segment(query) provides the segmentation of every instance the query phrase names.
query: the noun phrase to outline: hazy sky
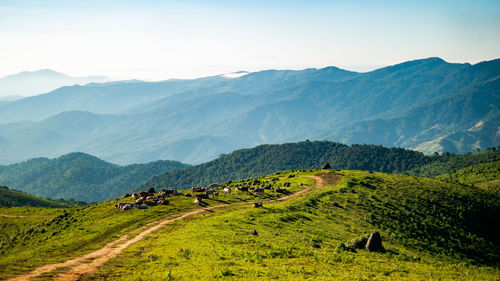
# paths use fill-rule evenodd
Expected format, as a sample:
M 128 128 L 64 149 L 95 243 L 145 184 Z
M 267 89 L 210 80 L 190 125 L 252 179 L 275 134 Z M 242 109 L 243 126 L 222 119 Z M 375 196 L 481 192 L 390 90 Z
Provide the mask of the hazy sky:
M 476 62 L 500 57 L 500 0 L 450 1 L 429 0 L 411 1 L 316 1 L 312 0 L 260 1 L 162 1 L 144 0 L 140 1 L 122 0 L 116 1 L 0 0 L 0 77 L 21 71 L 49 68 L 74 76 L 93 75 L 105 75 L 117 79 L 136 78 L 150 80 L 173 78 L 190 78 L 243 70 L 255 71 L 265 69 L 299 69 L 311 67 L 337 66 L 352 70 L 364 71 L 413 59 L 437 56 L 451 62 Z

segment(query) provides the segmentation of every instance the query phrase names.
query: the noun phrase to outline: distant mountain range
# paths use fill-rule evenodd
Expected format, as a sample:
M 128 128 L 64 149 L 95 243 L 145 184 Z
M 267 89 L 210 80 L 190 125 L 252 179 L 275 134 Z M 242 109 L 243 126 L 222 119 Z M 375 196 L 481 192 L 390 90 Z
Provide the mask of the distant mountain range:
M 161 82 L 124 81 L 63 87 L 48 93 L 11 102 L 0 106 L 0 163 L 9 164 L 40 156 L 54 157 L 74 151 L 82 151 L 112 162 L 122 164 L 153 161 L 159 159 L 171 159 L 193 164 L 202 163 L 239 148 L 253 147 L 259 144 L 293 142 L 308 139 L 323 139 L 348 143 L 368 143 L 417 149 L 427 153 L 442 151 L 462 153 L 499 145 L 500 59 L 471 65 L 448 63 L 437 57 L 407 62 L 365 73 L 352 72 L 333 67 L 298 71 L 284 70 L 271 70 L 252 73 L 242 72 L 232 76 L 222 75 L 190 80 L 169 80 Z
M 6 76 L 0 79 L 0 97 L 17 95 L 26 96 L 36 95 L 48 92 L 64 86 L 71 86 L 76 84 L 83 85 L 93 82 L 103 82 L 107 80 L 107 78 L 103 76 L 71 77 L 65 74 L 49 69 L 41 69 L 43 70 L 30 71 L 26 71 Z
M 184 168 L 189 166 L 176 161 L 157 161 L 149 163 L 120 166 L 106 162 L 93 156 L 83 153 L 71 153 L 54 159 L 38 158 L 23 162 L 6 166 L 0 166 L 0 184 L 38 196 L 56 199 L 74 199 L 78 201 L 93 202 L 116 198 L 127 192 L 133 187 L 140 184 L 154 176 L 162 174 L 174 169 Z

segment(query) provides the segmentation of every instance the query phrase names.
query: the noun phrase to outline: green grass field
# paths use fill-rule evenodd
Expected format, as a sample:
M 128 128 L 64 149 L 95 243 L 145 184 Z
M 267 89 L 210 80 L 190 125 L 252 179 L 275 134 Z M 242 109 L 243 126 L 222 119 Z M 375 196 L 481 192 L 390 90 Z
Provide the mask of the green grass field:
M 230 196 L 221 195 L 214 199 L 205 200 L 204 207 L 221 206 L 168 224 L 127 248 L 116 258 L 110 260 L 94 272 L 82 276 L 80 280 L 247 280 L 253 278 L 295 280 L 498 280 L 500 276 L 500 233 L 497 223 L 500 211 L 500 199 L 489 191 L 475 187 L 428 178 L 357 171 L 331 170 L 301 171 L 281 173 L 227 184 L 234 190 Z M 126 234 L 134 237 L 141 226 L 201 207 L 193 204 L 193 197 L 170 197 L 170 205 L 120 211 L 113 204 L 122 201 L 133 201 L 132 197 L 76 208 L 38 208 L 28 207 L 0 208 L 0 214 L 23 217 L 0 217 L 2 232 L 0 243 L 0 279 L 30 271 L 39 266 L 64 261 L 93 251 Z M 357 239 L 375 230 L 381 233 L 386 253 L 374 253 L 358 248 L 355 253 L 340 247 L 342 243 L 350 245 Z M 285 195 L 268 190 L 262 195 L 255 196 L 247 192 L 236 191 L 236 186 L 286 188 L 289 192 L 308 191 L 284 201 L 269 202 Z M 314 189 L 315 181 L 306 175 L 320 175 L 329 185 Z M 35 280 L 48 280 L 67 269 L 62 268 L 38 276 Z M 235 203 L 263 201 L 263 208 L 255 208 L 250 204 Z
M 257 209 L 247 206 L 199 215 L 186 220 L 178 221 L 128 248 L 124 254 L 106 264 L 96 273 L 86 275 L 82 280 L 211 280 L 215 279 L 246 280 L 257 278 L 264 280 L 280 279 L 287 280 L 496 280 L 500 277 L 498 241 L 487 235 L 498 234 L 495 229 L 492 234 L 476 226 L 479 220 L 497 218 L 499 203 L 497 199 L 489 199 L 484 192 L 430 179 L 356 171 L 335 171 L 328 178 L 337 178 L 338 182 L 289 201 L 266 205 Z M 359 250 L 355 253 L 339 250 L 338 245 L 368 234 L 375 229 L 381 231 L 387 253 L 383 254 Z M 485 207 L 480 212 L 474 210 L 481 205 Z M 259 235 L 249 234 L 255 229 Z
M 493 162 L 475 165 L 465 168 L 458 170 L 454 172 L 438 176 L 437 178 L 445 181 L 454 182 L 466 185 L 474 185 L 497 194 L 500 195 L 500 181 L 499 177 L 500 171 L 500 161 Z
M 144 210 L 138 209 L 133 209 L 123 212 L 113 206 L 118 202 L 124 201 L 133 202 L 133 198 L 120 199 L 86 206 L 79 208 L 64 208 L 60 209 L 50 208 L 17 207 L 11 208 L 0 208 L 0 214 L 15 216 L 22 216 L 22 218 L 0 217 L 1 230 L 0 235 L 0 279 L 31 270 L 40 265 L 58 262 L 87 253 L 100 248 L 107 243 L 148 223 L 169 216 L 174 216 L 179 213 L 201 207 L 193 204 L 193 197 L 176 196 L 170 198 L 170 204 L 165 206 L 156 206 Z M 219 195 L 216 199 L 204 200 L 204 207 L 242 202 L 275 199 L 284 195 L 272 191 L 256 197 L 245 192 L 234 191 L 230 196 Z M 287 175 L 274 175 L 267 178 L 259 179 L 264 182 L 254 187 L 270 184 L 265 182 L 273 178 L 278 178 L 272 185 L 282 187 L 285 182 L 290 182 L 292 186 L 288 190 L 292 192 L 305 188 L 299 183 L 313 185 L 314 181 L 308 178 L 287 178 Z M 229 186 L 246 185 L 250 180 L 242 182 L 232 183 Z

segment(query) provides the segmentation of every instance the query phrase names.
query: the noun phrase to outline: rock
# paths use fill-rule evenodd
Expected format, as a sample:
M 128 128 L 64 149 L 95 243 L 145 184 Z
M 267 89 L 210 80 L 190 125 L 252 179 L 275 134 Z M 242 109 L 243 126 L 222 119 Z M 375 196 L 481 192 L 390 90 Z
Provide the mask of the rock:
M 202 201 L 203 200 L 199 197 L 196 197 L 193 203 L 197 205 L 201 205 Z
M 156 206 L 157 204 L 157 202 L 155 201 L 145 201 L 144 203 L 149 206 Z
M 386 252 L 385 248 L 382 245 L 382 241 L 380 233 L 378 231 L 374 231 L 370 236 L 366 244 L 366 249 L 371 252 L 375 252 L 384 253 Z
M 256 208 L 263 207 L 263 205 L 261 201 L 253 203 L 253 207 Z
M 356 250 L 352 247 L 348 246 L 343 243 L 340 243 L 337 247 L 337 251 L 340 252 L 344 251 L 349 252 L 356 253 Z
M 310 248 L 321 248 L 321 246 L 317 244 L 311 244 L 307 246 Z
M 147 206 L 139 205 L 135 205 L 135 208 L 140 209 L 147 209 L 148 207 Z
M 168 205 L 169 203 L 169 201 L 165 199 L 166 200 L 160 200 L 158 201 L 158 205 Z
M 354 249 L 365 249 L 366 247 L 367 242 L 369 237 L 367 234 L 366 236 L 364 236 L 357 238 L 353 240 L 348 243 L 348 246 Z
M 130 194 L 128 193 L 124 195 L 123 198 L 130 197 Z
M 321 168 L 324 169 L 331 169 L 331 167 L 329 163 L 327 163 Z
M 252 230 L 251 232 L 250 230 L 250 234 L 256 236 L 258 236 L 258 234 L 256 230 Z
M 127 204 L 122 207 L 121 208 L 122 211 L 128 210 L 132 208 L 133 207 L 129 204 Z
M 153 194 L 154 192 L 155 194 L 155 189 L 153 188 L 149 188 L 147 191 L 147 193 Z

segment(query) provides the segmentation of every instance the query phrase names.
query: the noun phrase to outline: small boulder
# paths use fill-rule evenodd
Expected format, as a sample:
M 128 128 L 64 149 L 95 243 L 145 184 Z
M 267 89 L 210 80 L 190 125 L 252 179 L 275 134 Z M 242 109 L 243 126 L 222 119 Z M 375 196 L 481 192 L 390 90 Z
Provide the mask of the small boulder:
M 148 206 L 156 206 L 157 204 L 157 202 L 155 201 L 145 201 L 144 203 Z
M 345 245 L 347 244 L 341 243 L 337 246 L 337 252 L 349 252 L 356 253 L 356 252 L 355 248 Z
M 256 236 L 258 236 L 258 232 L 256 230 L 252 230 L 251 232 L 250 230 L 250 234 Z
M 132 208 L 133 207 L 129 204 L 127 204 L 122 207 L 121 208 L 122 211 L 128 210 Z
M 385 248 L 382 245 L 382 241 L 380 233 L 377 230 L 370 235 L 366 244 L 366 249 L 371 252 L 375 252 L 384 253 L 386 252 Z
M 311 244 L 307 246 L 310 248 L 316 248 L 317 249 L 321 248 L 321 246 L 317 244 Z
M 201 205 L 202 201 L 202 198 L 198 197 L 196 197 L 193 203 L 197 205 Z
M 155 193 L 155 189 L 153 188 L 149 188 L 147 191 L 147 193 L 154 194 Z
M 162 199 L 158 201 L 158 205 L 168 205 L 169 203 L 169 201 L 165 199 Z
M 328 163 L 327 163 L 321 168 L 324 169 L 331 169 L 331 165 Z

